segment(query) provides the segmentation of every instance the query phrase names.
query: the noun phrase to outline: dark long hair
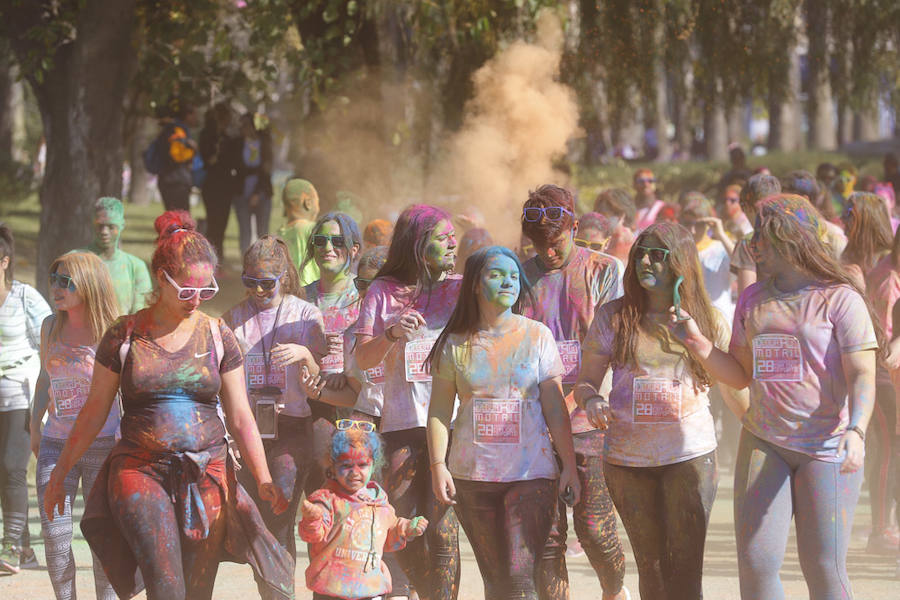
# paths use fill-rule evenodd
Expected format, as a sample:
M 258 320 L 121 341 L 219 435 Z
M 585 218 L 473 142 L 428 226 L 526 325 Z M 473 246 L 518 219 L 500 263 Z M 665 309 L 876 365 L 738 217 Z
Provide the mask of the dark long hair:
M 440 222 L 451 219 L 450 214 L 443 209 L 430 205 L 419 204 L 409 206 L 398 217 L 393 233 L 386 261 L 376 275 L 376 279 L 385 278 L 392 278 L 406 285 L 416 285 L 410 302 L 415 302 L 424 289 L 429 289 L 434 283 L 427 265 L 425 251 L 429 238 Z
M 477 286 L 488 259 L 498 255 L 506 256 L 514 261 L 518 269 L 520 286 L 519 296 L 512 308 L 512 313 L 521 314 L 522 304 L 534 302 L 530 284 L 520 261 L 513 251 L 503 246 L 490 246 L 476 251 L 466 261 L 458 302 L 448 322 L 438 337 L 426 361 L 433 368 L 438 368 L 442 350 L 450 334 L 460 333 L 470 337 L 477 331 L 480 317 Z
M 680 289 L 683 309 L 693 317 L 703 335 L 714 341 L 722 337 L 719 323 L 705 288 L 696 245 L 692 234 L 681 225 L 664 222 L 659 222 L 648 227 L 639 234 L 630 250 L 623 281 L 624 291 L 621 310 L 613 316 L 612 325 L 615 336 L 612 364 L 618 366 L 634 366 L 638 364 L 636 349 L 641 323 L 648 307 L 648 294 L 638 281 L 635 256 L 636 249 L 648 236 L 655 236 L 669 252 L 667 262 L 674 279 L 681 275 L 685 278 Z M 689 353 L 685 352 L 685 358 L 694 380 L 699 386 L 708 388 L 713 381 L 700 362 Z M 661 332 L 646 332 L 658 336 Z
M 280 236 L 266 235 L 258 239 L 248 248 L 243 257 L 243 268 L 245 272 L 248 267 L 264 262 L 274 262 L 283 273 L 282 280 L 282 292 L 289 295 L 300 296 L 301 288 L 298 272 L 291 258 L 287 245 Z
M 9 257 L 9 263 L 5 273 L 5 282 L 7 286 L 11 286 L 13 281 L 15 248 L 14 238 L 11 228 L 5 223 L 0 223 L 0 259 Z
M 880 357 L 886 345 L 882 325 L 864 291 L 859 288 L 843 267 L 832 255 L 822 240 L 825 229 L 825 225 L 820 214 L 804 197 L 791 194 L 781 194 L 764 199 L 758 203 L 757 234 L 764 236 L 778 253 L 778 258 L 787 262 L 794 269 L 821 283 L 848 285 L 861 295 L 866 305 L 876 334 Z
M 344 272 L 349 271 L 352 265 L 353 259 L 350 252 L 352 246 L 361 247 L 361 236 L 359 228 L 355 220 L 345 213 L 334 211 L 321 216 L 317 220 L 310 232 L 306 252 L 306 256 L 298 269 L 301 273 L 308 263 L 314 260 L 315 252 L 315 247 L 312 242 L 313 236 L 319 234 L 323 225 L 329 221 L 333 221 L 337 223 L 342 236 L 344 237 L 347 251 L 347 257 L 344 267 Z

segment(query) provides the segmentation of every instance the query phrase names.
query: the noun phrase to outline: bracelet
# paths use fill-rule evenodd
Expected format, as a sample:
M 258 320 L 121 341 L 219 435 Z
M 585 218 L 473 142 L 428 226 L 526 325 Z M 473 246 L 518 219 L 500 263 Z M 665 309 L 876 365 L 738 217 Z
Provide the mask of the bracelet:
M 858 434 L 862 441 L 865 441 L 865 432 L 857 425 L 853 425 L 848 427 L 847 426 L 847 431 L 853 431 Z
M 433 461 L 430 466 L 433 468 L 438 465 L 445 465 L 445 461 L 443 460 L 436 460 L 438 461 Z
M 391 332 L 391 328 L 394 326 L 392 325 L 385 329 L 384 335 L 387 340 L 392 343 L 395 343 L 401 339 L 398 337 L 393 336 Z

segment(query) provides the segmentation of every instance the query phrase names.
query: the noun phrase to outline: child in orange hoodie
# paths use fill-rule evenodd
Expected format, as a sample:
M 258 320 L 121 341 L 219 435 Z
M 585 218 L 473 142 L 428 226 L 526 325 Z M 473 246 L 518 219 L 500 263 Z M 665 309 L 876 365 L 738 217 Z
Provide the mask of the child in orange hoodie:
M 309 546 L 310 565 L 306 571 L 306 585 L 313 593 L 314 600 L 351 600 L 370 599 L 391 592 L 391 575 L 382 559 L 383 553 L 401 550 L 408 540 L 423 534 L 428 524 L 422 516 L 411 520 L 397 517 L 380 485 L 372 480 L 373 474 L 381 468 L 384 456 L 383 443 L 371 423 L 341 419 L 336 424 L 337 428 L 332 437 L 327 459 L 328 483 L 303 502 L 299 535 Z

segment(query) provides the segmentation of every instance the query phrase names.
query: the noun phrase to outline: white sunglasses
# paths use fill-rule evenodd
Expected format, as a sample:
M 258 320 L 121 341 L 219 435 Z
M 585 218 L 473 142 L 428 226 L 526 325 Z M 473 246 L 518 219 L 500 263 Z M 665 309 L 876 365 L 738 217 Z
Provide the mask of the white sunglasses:
M 186 301 L 190 300 L 199 294 L 200 301 L 208 300 L 215 296 L 219 289 L 215 278 L 212 279 L 212 287 L 183 287 L 178 285 L 165 270 L 162 271 L 168 281 L 178 292 L 178 296 L 179 300 Z

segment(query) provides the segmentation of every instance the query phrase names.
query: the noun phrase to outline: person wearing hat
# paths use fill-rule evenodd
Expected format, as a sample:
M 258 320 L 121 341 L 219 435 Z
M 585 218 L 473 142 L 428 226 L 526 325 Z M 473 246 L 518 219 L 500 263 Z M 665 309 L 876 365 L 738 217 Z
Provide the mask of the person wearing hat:
M 94 218 L 93 223 L 95 235 L 91 244 L 86 248 L 80 250 L 94 253 L 101 259 L 109 270 L 121 314 L 133 314 L 147 305 L 146 297 L 152 290 L 151 278 L 146 263 L 136 256 L 119 249 L 120 236 L 125 226 L 123 203 L 114 197 L 102 197 L 97 200 L 94 206 Z
M 319 212 L 319 198 L 316 190 L 312 183 L 304 179 L 292 178 L 286 182 L 282 195 L 282 200 L 284 208 L 284 216 L 287 222 L 279 231 L 279 235 L 287 244 L 294 264 L 299 268 L 306 256 L 309 237 Z M 314 261 L 308 261 L 300 271 L 300 285 L 304 286 L 320 279 L 319 270 Z

